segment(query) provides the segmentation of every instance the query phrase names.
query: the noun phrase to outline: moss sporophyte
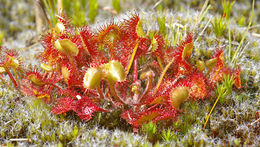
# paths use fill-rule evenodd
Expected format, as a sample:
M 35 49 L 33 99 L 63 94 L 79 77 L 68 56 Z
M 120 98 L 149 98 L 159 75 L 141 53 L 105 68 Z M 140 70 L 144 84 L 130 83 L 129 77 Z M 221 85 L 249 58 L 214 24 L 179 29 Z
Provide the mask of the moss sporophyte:
M 230 84 L 237 89 L 241 89 L 240 73 L 240 69 L 233 69 L 225 65 L 224 54 L 223 49 L 216 49 L 215 54 L 209 59 L 205 61 L 201 60 L 195 60 L 195 62 L 191 62 L 192 58 L 197 59 L 193 53 L 193 33 L 186 34 L 186 39 L 180 42 L 175 46 L 166 45 L 165 41 L 162 35 L 156 31 L 152 32 L 153 35 L 149 35 L 143 27 L 141 19 L 136 14 L 120 22 L 116 22 L 112 21 L 106 25 L 101 26 L 97 31 L 93 31 L 87 26 L 77 28 L 64 18 L 59 15 L 57 25 L 49 32 L 43 36 L 42 43 L 44 50 L 40 55 L 41 66 L 30 69 L 24 68 L 19 59 L 17 54 L 3 47 L 0 48 L 0 77 L 2 81 L 10 87 L 9 83 L 4 75 L 7 74 L 15 87 L 26 95 L 31 95 L 43 100 L 54 107 L 50 111 L 54 114 L 62 114 L 72 110 L 83 120 L 87 121 L 93 117 L 95 112 L 104 112 L 108 113 L 120 109 L 122 113 L 119 117 L 124 119 L 136 129 L 150 122 L 156 123 L 164 121 L 175 121 L 180 113 L 181 105 L 186 101 L 196 101 L 214 97 L 212 94 L 217 84 L 223 81 L 225 76 L 233 76 L 234 82 Z M 112 104 L 112 107 L 107 106 L 108 103 Z M 53 98 L 54 93 L 57 95 Z

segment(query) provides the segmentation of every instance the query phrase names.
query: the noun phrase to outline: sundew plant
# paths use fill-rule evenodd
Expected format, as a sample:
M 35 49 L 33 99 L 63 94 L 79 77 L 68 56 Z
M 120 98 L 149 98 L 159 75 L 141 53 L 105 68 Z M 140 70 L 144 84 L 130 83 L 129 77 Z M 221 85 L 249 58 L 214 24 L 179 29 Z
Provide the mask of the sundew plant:
M 24 48 L 15 48 L 3 40 L 0 47 L 0 94 L 1 98 L 0 131 L 0 143 L 4 146 L 44 145 L 63 146 L 178 146 L 207 146 L 224 145 L 238 146 L 249 145 L 258 146 L 260 141 L 259 128 L 259 54 L 260 44 L 258 30 L 254 30 L 256 16 L 260 12 L 254 9 L 260 5 L 253 0 L 249 5 L 252 9 L 248 15 L 248 22 L 239 19 L 240 26 L 236 24 L 236 14 L 232 13 L 236 5 L 235 1 L 223 0 L 220 4 L 222 11 L 215 14 L 208 12 L 218 4 L 207 0 L 202 3 L 195 1 L 191 5 L 199 4 L 199 10 L 187 9 L 188 12 L 173 12 L 168 8 L 173 4 L 169 1 L 159 1 L 155 3 L 144 3 L 150 10 L 142 10 L 124 11 L 129 7 L 129 3 L 118 0 L 111 0 L 111 7 L 106 7 L 96 0 L 56 1 L 45 0 L 36 2 L 35 6 L 41 8 L 43 18 L 36 18 L 39 26 L 39 20 L 46 21 L 46 30 L 42 30 L 34 44 Z M 108 18 L 104 13 L 108 13 L 114 16 Z M 31 58 L 28 54 L 33 54 Z

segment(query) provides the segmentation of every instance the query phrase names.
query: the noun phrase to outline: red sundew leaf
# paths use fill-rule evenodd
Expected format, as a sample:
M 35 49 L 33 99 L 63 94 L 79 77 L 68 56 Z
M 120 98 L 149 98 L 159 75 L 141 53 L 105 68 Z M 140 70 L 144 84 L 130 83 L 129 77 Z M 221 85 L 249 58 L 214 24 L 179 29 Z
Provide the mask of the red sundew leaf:
M 234 70 L 228 67 L 223 67 L 225 68 L 218 67 L 217 69 L 217 67 L 210 73 L 209 80 L 209 81 L 212 87 L 215 87 L 217 82 L 219 82 L 223 81 L 225 76 L 231 76 L 229 77 L 233 76 L 234 78 L 234 84 L 233 84 L 237 89 L 241 89 L 242 88 L 241 84 L 240 73 L 241 71 L 239 67 L 237 70 Z
M 61 89 L 57 91 L 57 94 L 64 97 L 76 97 L 77 95 L 81 95 L 79 93 L 74 90 L 67 88 L 65 89 Z
M 154 97 L 159 97 L 161 96 L 166 99 L 170 96 L 169 95 L 170 91 L 177 86 L 178 80 L 178 78 L 171 78 L 166 76 L 164 80 L 158 89 L 156 93 L 155 95 L 154 93 Z
M 5 54 L 6 56 L 17 57 L 18 56 L 18 52 L 14 50 L 11 50 L 5 47 L 1 46 L 0 47 L 0 52 L 1 54 Z
M 224 49 L 217 49 L 214 56 L 210 59 L 212 59 L 216 58 L 217 60 L 216 68 L 217 66 L 219 69 L 219 67 L 223 68 L 224 66 L 224 61 L 225 63 L 224 56 Z
M 38 81 L 42 83 L 48 83 L 49 82 L 47 78 L 43 77 L 43 75 L 41 74 L 43 74 L 39 69 L 35 68 L 32 70 L 27 72 L 26 75 L 27 79 L 32 80 L 30 81 L 34 82 L 31 77 L 35 78 L 37 83 L 37 81 Z
M 64 82 L 70 87 L 73 86 L 81 86 L 81 84 L 83 80 L 83 75 L 84 77 L 82 70 L 78 69 L 74 69 L 70 63 L 69 62 L 65 62 L 68 60 L 63 60 L 62 63 L 63 63 L 61 67 L 60 72 Z
M 97 36 L 97 41 L 98 39 L 99 46 L 101 46 L 106 49 L 107 48 L 108 48 L 108 52 L 111 59 L 114 59 L 116 55 L 115 56 L 116 51 L 115 47 L 119 41 L 120 39 L 121 41 L 123 37 L 124 39 L 125 34 L 122 30 L 121 26 L 117 24 L 113 21 L 112 20 L 109 24 L 105 25 L 99 29 Z
M 62 23 L 65 27 L 65 29 L 67 29 L 71 27 L 72 27 L 72 25 L 71 20 L 66 16 L 67 15 L 63 13 L 58 16 L 58 21 Z
M 50 32 L 49 31 L 46 35 L 42 36 L 41 40 L 43 47 L 44 45 L 45 50 L 50 48 L 53 47 L 54 39 L 54 34 Z
M 21 91 L 24 93 L 22 94 L 33 96 L 34 95 L 33 90 L 36 89 L 32 84 L 31 81 L 28 80 L 28 79 L 24 79 L 22 80 Z
M 242 88 L 241 83 L 240 74 L 241 70 L 239 66 L 239 68 L 233 72 L 234 78 L 234 84 L 233 84 L 237 89 L 241 89 Z
M 161 35 L 157 33 L 157 34 L 154 35 L 155 42 L 152 42 L 153 48 L 151 53 L 156 56 L 163 60 L 163 59 L 165 55 L 165 50 L 166 52 L 165 47 L 165 45 L 162 35 Z
M 34 96 L 39 99 L 43 99 L 46 103 L 48 103 L 52 101 L 52 96 L 51 92 L 53 88 L 53 86 L 50 86 L 47 90 L 43 90 L 39 89 L 33 90 Z
M 165 104 L 166 102 L 166 100 L 168 96 L 158 96 L 152 99 L 147 103 L 150 105 L 161 104 Z
M 131 16 L 129 20 L 125 20 L 122 24 L 123 29 L 126 31 L 129 36 L 130 37 L 134 39 L 135 41 L 138 37 L 137 32 L 137 26 L 140 20 L 140 17 L 136 14 L 135 14 Z
M 7 55 L 6 56 L 6 52 L 5 54 L 4 52 L 0 50 L 0 66 L 2 66 L 6 65 L 9 59 Z
M 13 57 L 17 57 L 18 56 L 18 52 L 14 51 L 15 50 L 5 49 L 5 52 L 8 56 Z
M 167 55 L 170 61 L 173 57 L 177 60 L 175 61 L 179 61 L 183 60 L 183 53 L 185 52 L 183 52 L 186 46 L 192 43 L 193 43 L 193 38 L 192 34 L 188 34 L 184 41 L 183 41 L 173 49 L 172 48 L 168 48 L 167 53 Z M 189 57 L 185 57 L 185 59 L 189 59 Z
M 56 49 L 55 50 L 54 43 L 55 42 L 57 38 L 55 38 L 53 33 L 48 33 L 47 35 L 43 36 L 43 39 L 41 40 L 42 44 L 44 47 L 45 48 L 43 53 L 40 55 L 40 59 L 51 64 L 55 64 L 62 59 L 66 58 L 65 54 L 61 53 Z
M 165 92 L 157 92 L 154 96 L 153 92 L 149 92 L 144 98 L 143 96 L 143 100 L 142 100 L 139 105 L 150 105 L 163 104 L 167 103 L 167 100 L 169 96 L 168 91 L 168 90 L 163 91 Z M 160 91 L 159 89 L 158 91 Z
M 215 87 L 217 82 L 220 82 L 224 80 L 224 76 L 226 75 L 230 75 L 231 76 L 233 71 L 232 70 L 232 69 L 226 67 L 224 68 L 220 67 L 216 67 L 216 69 L 215 67 L 211 73 L 210 73 L 209 77 L 209 81 L 212 87 Z
M 93 58 L 90 56 L 84 51 L 84 52 L 81 53 L 81 51 L 75 58 L 77 65 L 77 66 L 80 70 L 82 67 L 90 67 L 93 61 Z
M 41 55 L 41 59 L 44 61 L 49 63 L 53 65 L 57 64 L 57 63 L 62 65 L 64 60 L 68 60 L 70 55 L 69 53 L 75 52 L 76 53 L 75 57 L 72 58 L 80 63 L 85 61 L 85 58 L 84 58 L 80 58 L 83 54 L 83 57 L 84 57 L 85 52 L 83 48 L 83 43 L 82 43 L 80 35 L 76 34 L 75 33 L 75 29 L 66 29 L 68 30 L 64 33 L 60 34 L 48 33 L 47 35 L 43 36 L 42 43 L 45 49 L 43 53 Z M 71 45 L 75 46 L 75 49 L 68 51 L 67 50 L 61 51 L 57 48 L 55 46 L 57 40 L 68 40 Z M 79 55 L 79 57 L 76 56 Z
M 77 67 L 84 67 L 82 66 L 88 67 L 92 61 L 94 57 L 95 56 L 88 53 L 90 52 L 87 52 L 91 50 L 86 50 L 89 48 L 85 45 L 85 42 L 81 34 L 79 35 L 75 35 L 70 37 L 70 40 L 78 47 L 79 51 L 79 53 L 74 57 L 76 62 L 74 63 L 77 63 Z M 92 45 L 93 47 L 95 43 L 91 42 L 94 44 Z M 96 49 L 97 51 L 97 48 Z
M 127 110 L 125 111 L 121 114 L 121 118 L 125 119 L 129 124 L 133 125 L 133 123 L 135 120 L 137 116 L 132 110 Z
M 27 72 L 26 74 L 26 78 L 30 80 L 34 85 L 41 86 L 48 84 L 55 84 L 60 80 L 59 75 L 60 74 L 57 74 L 49 73 L 48 76 L 43 74 L 39 69 L 36 68 L 32 70 Z
M 69 38 L 78 48 L 80 53 L 81 51 L 83 54 L 83 50 L 85 52 L 83 48 L 83 44 L 81 40 L 81 36 L 79 35 L 70 35 Z
M 68 79 L 68 85 L 71 86 L 80 86 L 81 87 L 82 86 L 83 76 L 84 78 L 83 74 L 78 74 L 71 72 L 70 71 L 70 75 Z
M 187 86 L 190 90 L 190 94 L 192 98 L 197 100 L 201 99 L 202 100 L 209 97 L 210 95 L 209 96 L 210 91 L 209 93 L 209 88 L 208 83 L 206 78 L 202 73 L 194 72 L 194 73 L 187 76 L 187 79 L 183 79 L 183 81 L 183 85 L 186 85 L 187 85 Z M 184 83 L 187 81 L 184 81 L 185 80 L 187 80 L 189 83 L 187 84 Z
M 90 96 L 95 98 L 99 96 L 99 95 L 96 90 L 92 89 L 84 89 L 84 93 L 86 96 Z
M 57 37 L 57 39 L 54 39 L 54 44 L 52 45 L 55 45 L 57 40 L 60 41 L 66 40 L 74 46 L 77 47 L 70 51 L 69 52 L 67 51 L 68 49 L 64 52 L 65 51 L 60 51 L 60 54 L 66 54 L 66 58 L 69 55 L 71 55 L 71 53 L 74 53 L 75 51 L 75 55 L 72 56 L 76 56 L 76 57 L 80 54 L 84 54 L 85 52 L 85 50 L 83 48 L 83 43 L 82 43 L 80 35 L 74 33 L 74 30 L 70 30 L 72 31 L 67 33 L 69 34 L 63 34 Z M 74 52 L 70 52 L 72 51 Z M 56 50 L 56 47 L 55 48 Z
M 61 89 L 56 93 L 59 95 L 65 97 L 72 97 L 76 98 L 74 97 L 78 97 L 80 96 L 81 98 L 81 94 L 77 91 L 75 89 L 71 89 L 67 88 L 65 89 Z M 88 96 L 89 95 L 96 97 L 99 95 L 95 92 L 97 91 L 91 90 L 86 89 L 85 91 L 84 89 L 84 96 Z
M 137 58 L 146 54 L 147 54 L 149 47 L 151 43 L 151 42 L 149 39 L 145 38 L 141 38 L 140 37 L 138 46 L 137 51 L 135 56 L 136 60 Z
M 161 71 L 159 63 L 157 61 L 153 60 L 152 62 L 146 63 L 146 64 L 141 66 L 140 69 L 141 67 L 141 71 L 143 71 L 152 70 L 155 74 L 156 75 L 160 75 L 161 73 Z
M 94 57 L 101 56 L 99 55 L 105 56 L 101 54 L 102 53 L 98 51 L 98 40 L 97 38 L 91 30 L 86 26 L 85 26 L 81 28 L 80 27 L 79 32 L 81 37 L 84 44 L 86 48 L 85 48 L 89 54 L 92 58 Z
M 129 60 L 129 58 L 132 54 L 134 48 L 136 44 L 136 40 L 134 40 L 130 38 L 126 39 L 120 39 L 116 44 L 114 47 L 115 51 L 115 57 L 114 55 L 113 59 L 116 60 L 120 61 L 125 68 L 127 67 Z
M 188 83 L 187 79 L 177 78 L 179 77 L 173 78 L 168 77 L 170 76 L 166 76 L 164 80 L 155 94 L 149 93 L 144 103 L 147 104 L 151 105 L 154 104 L 166 104 L 170 98 L 170 92 L 175 88 L 181 86 L 187 86 L 188 88 L 189 82 Z
M 159 110 L 154 110 L 146 111 L 140 114 L 138 114 L 138 116 L 134 122 L 133 121 L 133 126 L 138 127 L 143 125 L 144 124 L 154 120 L 156 118 L 160 116 L 161 114 L 161 110 L 157 109 Z
M 101 112 L 108 112 L 108 111 L 94 105 L 92 101 L 88 98 L 84 96 L 82 96 L 81 99 L 75 102 L 72 107 L 73 111 L 75 111 L 80 118 L 85 121 L 87 121 L 91 119 L 93 115 L 93 113 L 98 111 Z
M 127 121 L 136 128 L 137 128 L 148 122 L 152 121 L 156 123 L 163 120 L 174 120 L 177 118 L 178 112 L 178 111 L 173 108 L 172 108 L 168 106 L 163 106 L 160 108 L 156 108 L 156 107 L 149 110 L 149 109 L 143 111 L 136 114 L 131 114 L 132 112 L 130 111 L 126 113 L 121 117 L 125 118 L 125 116 L 128 120 Z
M 192 43 L 193 41 L 193 34 L 192 33 L 188 33 L 185 39 L 185 40 L 186 41 L 181 44 L 185 45 L 189 43 Z
M 105 25 L 99 29 L 97 37 L 99 43 L 101 44 L 114 46 L 117 41 L 117 40 L 121 38 L 121 39 L 124 38 L 125 34 L 125 33 L 122 29 L 122 27 L 113 21 L 112 20 L 109 24 Z
M 122 82 L 117 82 L 115 85 L 115 86 L 117 90 L 121 95 L 122 98 L 125 99 L 126 99 L 128 95 L 128 90 L 130 86 L 131 88 L 130 84 L 131 86 L 131 81 L 127 80 L 126 80 Z
M 26 73 L 27 80 L 28 78 L 34 85 L 41 86 L 45 85 L 47 83 L 48 82 L 44 80 L 44 77 L 43 77 L 38 69 L 34 69 L 33 71 L 30 71 Z
M 36 86 L 33 84 L 28 79 L 24 79 L 22 80 L 21 91 L 26 95 L 33 96 L 39 99 L 42 99 L 47 103 L 51 102 L 52 98 L 52 96 L 51 92 L 54 87 L 52 86 L 47 85 L 41 86 Z
M 75 99 L 70 97 L 66 97 L 64 98 L 60 98 L 56 99 L 56 105 L 52 108 L 51 113 L 56 114 L 61 114 L 72 110 L 72 104 L 74 100 Z
M 13 50 L 8 49 L 4 47 L 0 46 L 0 66 L 12 66 L 13 62 L 15 65 L 13 65 L 13 67 L 15 66 L 15 68 L 19 68 L 17 67 L 21 66 L 21 62 L 18 57 L 18 52 L 17 52 Z M 14 60 L 17 60 L 15 61 L 19 63 L 15 63 L 14 62 Z
M 153 120 L 153 122 L 165 121 L 170 120 L 176 120 L 178 116 L 179 112 L 179 110 L 178 112 L 175 108 L 171 107 L 168 107 L 170 108 L 166 108 L 162 111 L 161 112 L 161 116 L 158 117 Z
M 174 75 L 178 76 L 183 75 L 191 74 L 194 70 L 192 65 L 187 62 L 188 61 L 182 60 L 177 60 L 175 64 L 173 64 L 173 69 Z

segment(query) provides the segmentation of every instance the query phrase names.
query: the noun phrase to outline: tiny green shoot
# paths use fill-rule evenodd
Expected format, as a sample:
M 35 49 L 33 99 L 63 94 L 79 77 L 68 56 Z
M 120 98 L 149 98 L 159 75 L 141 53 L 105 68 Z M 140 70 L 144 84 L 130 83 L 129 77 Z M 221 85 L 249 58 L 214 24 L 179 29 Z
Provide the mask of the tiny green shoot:
M 44 4 L 46 8 L 47 12 L 48 13 L 53 26 L 55 26 L 57 22 L 57 18 L 56 15 L 58 12 L 57 13 L 57 8 L 56 6 L 57 0 L 43 0 Z
M 174 139 L 174 135 L 169 128 L 166 132 L 166 130 L 163 130 L 161 136 L 163 140 L 163 141 L 168 142 L 172 141 Z
M 90 23 L 94 23 L 96 17 L 98 13 L 98 1 L 96 0 L 89 0 L 88 3 L 89 3 L 88 7 L 89 5 L 88 10 L 89 10 L 88 15 L 90 22 Z
M 119 14 L 121 10 L 120 0 L 112 0 L 112 5 L 113 7 L 117 12 Z
M 232 8 L 235 2 L 235 1 L 230 2 L 229 0 L 222 0 L 222 4 L 224 15 L 225 13 L 225 17 L 228 21 L 230 18 L 230 16 Z
M 218 18 L 215 18 L 211 23 L 213 27 L 214 32 L 217 38 L 220 38 L 223 34 L 225 30 L 226 26 L 225 22 L 224 22 L 222 17 Z

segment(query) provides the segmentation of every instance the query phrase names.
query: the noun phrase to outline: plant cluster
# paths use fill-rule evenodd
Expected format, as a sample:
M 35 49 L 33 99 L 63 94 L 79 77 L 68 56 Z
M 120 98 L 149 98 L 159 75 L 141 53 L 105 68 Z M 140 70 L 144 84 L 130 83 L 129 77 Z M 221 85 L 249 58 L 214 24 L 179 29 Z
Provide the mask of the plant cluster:
M 8 85 L 8 83 L 1 74 L 7 73 L 16 88 L 26 95 L 31 95 L 53 105 L 51 112 L 54 114 L 63 114 L 69 111 L 74 111 L 82 120 L 87 121 L 91 119 L 95 112 L 109 112 L 120 109 L 122 111 L 121 116 L 124 119 L 136 129 L 150 122 L 156 123 L 176 120 L 181 111 L 180 106 L 183 102 L 191 100 L 202 100 L 214 96 L 214 90 L 218 82 L 222 82 L 226 76 L 232 76 L 234 82 L 230 84 L 238 89 L 241 89 L 240 73 L 240 69 L 233 69 L 225 66 L 224 55 L 224 50 L 218 48 L 211 59 L 205 61 L 199 60 L 192 61 L 193 43 L 193 34 L 188 34 L 185 40 L 181 41 L 177 46 L 166 45 L 162 35 L 158 32 L 147 32 L 143 29 L 141 20 L 136 13 L 127 19 L 120 22 L 111 21 L 105 25 L 100 27 L 98 31 L 93 31 L 87 26 L 76 28 L 63 16 L 59 16 L 56 26 L 47 34 L 42 37 L 42 44 L 45 50 L 40 54 L 41 66 L 28 70 L 23 68 L 20 60 L 17 54 L 9 50 L 2 47 L 0 51 L 1 56 L 0 61 L 1 80 Z

